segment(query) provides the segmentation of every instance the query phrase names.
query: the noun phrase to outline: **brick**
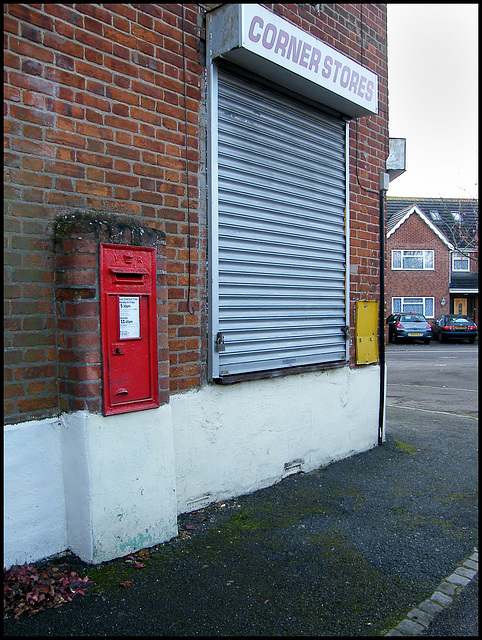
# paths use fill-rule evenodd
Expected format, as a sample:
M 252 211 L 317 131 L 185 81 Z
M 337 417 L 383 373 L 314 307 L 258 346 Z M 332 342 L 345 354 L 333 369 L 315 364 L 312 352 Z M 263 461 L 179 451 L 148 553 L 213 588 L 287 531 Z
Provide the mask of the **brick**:
M 9 398 L 16 398 L 21 397 L 25 394 L 23 384 L 4 384 L 4 397 L 8 399 Z
M 29 396 L 42 394 L 46 392 L 48 387 L 46 381 L 39 381 L 35 382 L 29 383 L 26 386 L 26 392 Z
M 133 92 L 129 92 L 119 88 L 115 87 L 106 87 L 106 97 L 110 98 L 110 99 L 121 103 L 134 105 L 137 106 L 139 105 L 139 96 Z
M 84 149 L 86 145 L 86 142 L 84 137 L 80 135 L 71 134 L 64 131 L 46 130 L 46 139 L 49 141 L 66 146 L 77 148 Z
M 451 583 L 456 585 L 465 586 L 470 582 L 470 579 L 456 573 L 452 573 L 446 580 L 446 582 Z
M 44 411 L 50 409 L 55 410 L 57 406 L 57 396 L 48 396 L 44 397 L 38 396 L 37 397 L 31 398 L 19 399 L 17 402 L 19 411 L 22 413 L 28 413 L 26 414 L 34 413 L 40 411 Z
M 50 176 L 36 172 L 31 172 L 13 169 L 12 168 L 11 175 L 12 179 L 19 185 L 36 186 L 41 187 L 46 189 L 52 187 L 52 180 Z
M 395 627 L 400 631 L 407 635 L 418 635 L 424 630 L 424 626 L 419 624 L 412 620 L 405 619 Z
M 414 608 L 407 614 L 407 618 L 408 618 L 421 625 L 427 627 L 433 619 L 433 615 L 418 608 Z
M 111 103 L 107 100 L 106 100 L 95 95 L 90 95 L 86 93 L 75 93 L 75 101 L 79 104 L 96 109 L 107 112 L 111 111 Z
M 95 286 L 97 281 L 97 270 L 82 268 L 84 269 L 70 269 L 65 273 L 64 282 L 66 286 L 82 287 L 89 286 Z
M 45 70 L 45 76 L 46 80 L 51 80 L 56 83 L 67 85 L 79 89 L 84 89 L 85 85 L 85 79 L 76 74 L 60 69 L 52 67 L 47 67 Z
M 40 365 L 38 366 L 24 367 L 20 367 L 16 368 L 14 372 L 14 376 L 16 380 L 24 380 L 44 378 L 55 377 L 55 366 L 51 365 Z
M 98 66 L 84 62 L 80 60 L 77 60 L 75 68 L 77 73 L 83 75 L 89 78 L 93 78 L 103 83 L 112 83 L 112 73 L 103 68 L 99 68 Z
M 81 29 L 75 29 L 75 38 L 80 42 L 87 46 L 89 48 L 111 54 L 112 50 L 112 43 L 108 40 L 85 31 Z
M 112 15 L 110 11 L 104 8 L 100 5 L 92 4 L 81 4 L 76 6 L 77 10 L 81 13 L 85 14 L 95 19 L 108 25 L 112 24 Z
M 435 591 L 430 600 L 445 607 L 452 603 L 453 599 L 452 597 L 442 593 L 438 591 Z
M 77 181 L 76 186 L 76 192 L 106 197 L 112 197 L 112 188 L 107 185 L 95 183 L 93 182 Z
M 82 366 L 73 366 L 67 368 L 67 377 L 72 380 L 87 381 L 92 381 L 101 380 L 102 369 L 100 365 L 86 365 Z
M 459 575 L 469 579 L 472 579 L 477 574 L 477 570 L 469 569 L 471 568 L 463 567 L 462 566 L 457 568 L 454 572 L 457 575 Z
M 12 3 L 9 7 L 10 14 L 15 16 L 21 20 L 35 25 L 44 29 L 53 30 L 53 20 L 48 16 L 43 13 L 38 12 L 25 5 Z
M 59 351 L 59 362 L 66 363 L 101 364 L 101 353 L 99 348 L 83 349 L 69 349 L 61 348 Z

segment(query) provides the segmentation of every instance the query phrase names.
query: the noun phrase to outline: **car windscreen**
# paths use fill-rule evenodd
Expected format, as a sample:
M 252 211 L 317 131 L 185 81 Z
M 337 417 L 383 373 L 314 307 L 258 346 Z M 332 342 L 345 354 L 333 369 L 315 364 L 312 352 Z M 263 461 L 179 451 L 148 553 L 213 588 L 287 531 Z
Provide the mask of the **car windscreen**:
M 426 322 L 426 320 L 424 316 L 420 315 L 402 315 L 400 319 L 401 322 Z
M 449 316 L 448 319 L 448 323 L 454 325 L 468 325 L 472 323 L 467 318 L 459 316 Z

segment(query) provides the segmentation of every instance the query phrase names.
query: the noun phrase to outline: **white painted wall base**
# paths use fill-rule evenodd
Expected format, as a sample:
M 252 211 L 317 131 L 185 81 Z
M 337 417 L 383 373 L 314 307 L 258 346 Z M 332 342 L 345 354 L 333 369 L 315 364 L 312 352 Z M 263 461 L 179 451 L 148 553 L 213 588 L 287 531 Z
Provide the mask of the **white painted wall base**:
M 67 428 L 62 430 L 63 474 L 65 491 L 67 547 L 86 562 L 96 563 L 123 556 L 143 548 L 153 546 L 177 536 L 176 489 L 172 432 L 171 406 L 164 405 L 157 409 L 106 417 L 82 412 L 67 416 Z
M 171 406 L 165 405 L 158 409 L 107 417 L 81 412 L 54 419 L 26 423 L 5 427 L 5 490 L 4 567 L 36 561 L 68 549 L 87 562 L 96 563 L 122 556 L 168 540 L 178 535 Z
M 291 472 L 307 471 L 376 446 L 378 441 L 379 385 L 379 366 L 373 365 L 356 369 L 344 368 L 244 382 L 229 386 L 211 385 L 171 397 L 176 471 L 178 513 L 195 510 L 213 502 L 248 493 L 279 481 Z
M 36 561 L 68 549 L 87 562 L 98 563 L 167 541 L 177 535 L 177 514 L 199 509 L 209 503 L 245 494 L 270 485 L 297 471 L 307 471 L 377 446 L 378 437 L 379 367 L 372 365 L 356 369 L 345 368 L 245 382 L 230 386 L 208 385 L 200 389 L 172 396 L 170 404 L 157 409 L 106 417 L 84 412 L 9 426 L 5 430 L 5 492 L 4 567 Z
M 22 564 L 26 562 L 33 562 L 66 549 L 66 538 L 64 496 L 62 477 L 62 459 L 59 432 L 60 428 L 58 419 L 46 419 L 41 421 L 30 421 L 16 425 L 6 425 L 4 432 L 4 566 L 8 568 L 13 564 Z

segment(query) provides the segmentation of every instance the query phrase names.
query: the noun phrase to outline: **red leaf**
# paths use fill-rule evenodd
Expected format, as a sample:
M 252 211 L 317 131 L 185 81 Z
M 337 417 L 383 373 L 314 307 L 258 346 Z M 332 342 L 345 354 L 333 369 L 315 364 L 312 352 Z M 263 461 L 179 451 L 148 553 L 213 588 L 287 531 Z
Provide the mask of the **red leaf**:
M 120 586 L 125 587 L 123 588 L 128 588 L 132 586 L 133 582 L 128 580 L 120 584 Z

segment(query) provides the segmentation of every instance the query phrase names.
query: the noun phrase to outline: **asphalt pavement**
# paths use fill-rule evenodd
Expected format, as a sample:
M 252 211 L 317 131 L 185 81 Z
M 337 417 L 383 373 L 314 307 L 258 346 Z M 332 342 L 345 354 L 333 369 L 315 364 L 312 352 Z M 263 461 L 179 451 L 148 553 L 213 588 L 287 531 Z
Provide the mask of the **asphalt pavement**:
M 474 355 L 467 350 L 456 350 L 454 361 L 448 350 L 423 351 L 418 349 L 388 351 L 387 439 L 381 446 L 305 474 L 299 472 L 268 488 L 179 517 L 179 537 L 134 556 L 140 567 L 129 558 L 118 559 L 93 567 L 68 554 L 38 564 L 67 566 L 96 582 L 87 593 L 56 609 L 47 609 L 32 617 L 8 618 L 4 624 L 4 634 L 22 636 L 355 636 L 400 635 L 478 635 L 478 578 L 463 582 L 459 567 L 477 567 L 478 529 L 478 444 L 477 399 L 472 393 L 463 410 L 452 411 L 450 403 L 431 405 L 429 398 L 423 406 L 406 406 L 421 390 L 410 389 L 410 366 L 401 367 L 408 375 L 397 383 L 392 375 L 394 364 L 409 356 L 434 372 L 445 357 L 444 379 L 455 381 L 457 367 Z M 425 605 L 422 628 L 412 614 L 442 589 L 446 599 L 439 597 L 439 607 Z M 417 624 L 406 627 L 408 619 Z

